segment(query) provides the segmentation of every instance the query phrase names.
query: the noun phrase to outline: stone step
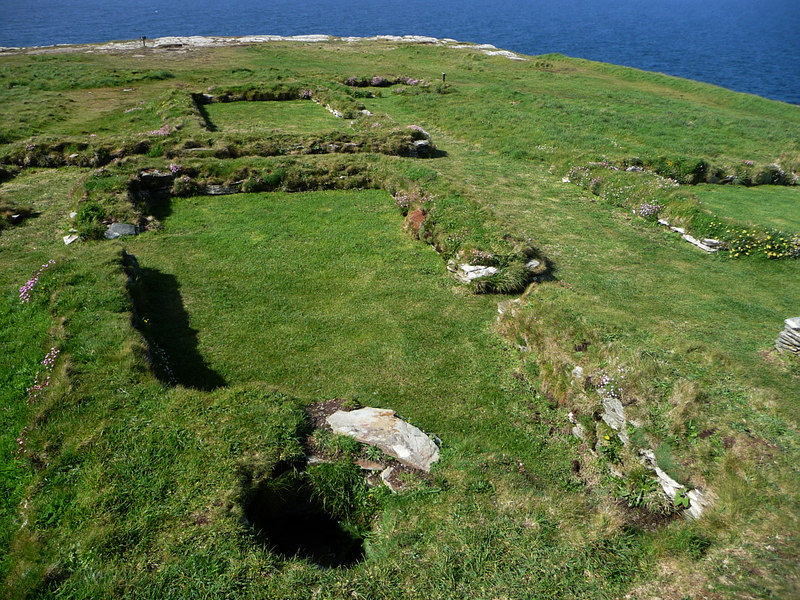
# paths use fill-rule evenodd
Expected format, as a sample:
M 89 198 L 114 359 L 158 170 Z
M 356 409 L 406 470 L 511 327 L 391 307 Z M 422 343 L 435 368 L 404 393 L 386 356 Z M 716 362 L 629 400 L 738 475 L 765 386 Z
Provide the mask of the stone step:
M 779 339 L 775 342 L 775 347 L 780 351 L 786 351 L 791 353 L 800 355 L 800 350 L 796 347 L 787 345 Z
M 800 345 L 800 335 L 792 331 L 788 330 L 783 330 L 778 336 L 790 342 L 793 342 Z

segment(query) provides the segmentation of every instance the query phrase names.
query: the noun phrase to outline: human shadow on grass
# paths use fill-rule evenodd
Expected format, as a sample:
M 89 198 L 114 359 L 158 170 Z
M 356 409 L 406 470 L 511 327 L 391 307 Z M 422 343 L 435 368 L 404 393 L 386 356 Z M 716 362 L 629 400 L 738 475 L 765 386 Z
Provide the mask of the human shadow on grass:
M 136 301 L 140 329 L 144 334 L 150 346 L 150 353 L 158 378 L 164 382 L 201 390 L 212 390 L 226 385 L 226 381 L 216 372 L 208 366 L 198 349 L 197 330 L 191 328 L 188 314 L 185 309 L 178 281 L 174 275 L 163 273 L 156 269 L 148 268 L 140 268 L 138 278 L 139 288 Z
M 201 116 L 204 121 L 205 128 L 209 131 L 214 132 L 218 131 L 218 127 L 213 123 L 207 110 L 205 105 L 201 103 L 196 103 L 197 109 Z

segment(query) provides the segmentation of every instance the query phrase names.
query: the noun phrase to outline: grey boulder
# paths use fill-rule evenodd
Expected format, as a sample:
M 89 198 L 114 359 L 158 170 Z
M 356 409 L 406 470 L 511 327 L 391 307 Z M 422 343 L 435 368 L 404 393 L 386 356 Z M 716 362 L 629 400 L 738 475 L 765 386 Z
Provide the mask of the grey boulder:
M 402 463 L 429 473 L 432 463 L 439 459 L 439 450 L 435 443 L 419 429 L 396 417 L 394 410 L 367 407 L 352 411 L 338 411 L 326 418 L 334 433 L 350 436 L 363 443 L 378 447 L 384 452 L 396 458 Z
M 120 238 L 118 237 L 136 235 L 138 232 L 137 228 L 132 224 L 118 223 L 113 223 L 108 228 L 104 235 L 105 238 L 110 240 Z

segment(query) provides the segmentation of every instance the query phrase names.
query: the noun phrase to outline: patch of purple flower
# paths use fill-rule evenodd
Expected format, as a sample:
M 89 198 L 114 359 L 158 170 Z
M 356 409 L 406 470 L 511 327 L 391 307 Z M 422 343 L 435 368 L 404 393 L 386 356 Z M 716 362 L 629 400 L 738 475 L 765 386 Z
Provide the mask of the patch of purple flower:
M 173 175 L 178 173 L 181 171 L 182 167 L 181 165 L 177 165 L 173 163 L 170 163 L 169 167 L 170 171 Z
M 396 207 L 402 209 L 407 209 L 409 205 L 410 201 L 408 194 L 401 191 L 399 191 L 394 194 L 395 204 Z
M 373 76 L 370 81 L 370 85 L 377 87 L 383 86 L 387 83 L 385 79 L 383 77 L 379 76 Z
M 308 89 L 302 89 L 300 93 L 300 98 L 303 99 L 312 99 L 312 91 Z
M 23 455 L 27 452 L 24 447 L 24 444 L 26 439 L 26 435 L 28 428 L 26 425 L 22 430 L 20 434 L 16 439 L 17 447 L 14 453 L 14 456 L 17 460 L 23 457 Z
M 469 262 L 472 264 L 476 264 L 491 265 L 494 259 L 494 255 L 486 251 L 474 249 L 470 252 Z
M 638 210 L 634 210 L 634 213 L 644 218 L 656 216 L 662 208 L 658 203 L 643 203 L 639 206 Z
M 52 259 L 47 262 L 48 263 L 43 264 L 36 274 L 21 287 L 19 291 L 19 297 L 21 302 L 26 303 L 30 302 L 30 296 L 41 275 L 46 269 L 56 262 Z
M 37 372 L 32 386 L 26 390 L 28 393 L 28 398 L 27 403 L 30 404 L 37 400 L 43 391 L 50 385 L 51 379 L 50 374 L 53 370 L 55 363 L 60 351 L 53 346 L 41 363 L 45 368 L 45 374 L 44 379 L 40 381 L 41 372 Z
M 395 206 L 401 210 L 404 214 L 410 207 L 415 205 L 421 207 L 436 197 L 432 196 L 427 196 L 415 189 L 409 192 L 399 191 L 394 194 Z
M 161 136 L 165 136 L 171 134 L 171 128 L 169 124 L 164 124 L 160 129 L 156 130 L 148 131 L 149 135 Z
M 622 398 L 621 382 L 625 379 L 627 370 L 625 367 L 618 366 L 615 374 L 610 374 L 603 370 L 600 374 L 601 376 L 597 388 L 598 394 L 603 398 Z

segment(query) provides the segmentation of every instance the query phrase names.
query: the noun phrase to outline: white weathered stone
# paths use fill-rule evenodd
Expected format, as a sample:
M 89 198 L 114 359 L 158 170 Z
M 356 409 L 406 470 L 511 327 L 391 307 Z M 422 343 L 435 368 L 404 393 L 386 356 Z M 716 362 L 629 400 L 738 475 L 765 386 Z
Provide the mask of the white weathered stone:
M 64 236 L 63 239 L 65 245 L 68 245 L 78 240 L 80 236 L 73 234 L 69 234 L 71 235 Z
M 708 494 L 704 493 L 697 489 L 694 489 L 687 492 L 690 503 L 689 507 L 685 511 L 685 513 L 692 518 L 696 519 L 701 517 L 704 511 L 711 506 L 712 502 Z
M 793 318 L 789 318 L 785 320 L 785 324 L 787 328 L 791 330 L 800 331 L 800 317 Z
M 70 212 L 69 215 L 70 219 L 74 219 L 76 218 L 78 213 L 74 211 L 72 212 Z
M 563 178 L 562 176 L 562 183 L 570 183 L 570 180 L 568 176 L 564 176 Z
M 664 226 L 670 227 L 670 223 L 667 220 L 663 219 L 658 219 L 658 223 Z
M 719 240 L 712 238 L 702 238 L 702 243 L 709 247 L 716 248 L 720 246 L 721 246 L 722 242 Z
M 478 278 L 490 276 L 495 274 L 499 271 L 496 267 L 488 266 L 464 264 L 454 264 L 448 264 L 448 268 L 454 275 L 457 279 L 463 283 L 469 283 Z
M 577 366 L 572 370 L 571 374 L 573 379 L 579 381 L 583 381 L 584 377 L 584 371 L 582 367 L 581 366 Z M 570 415 L 572 414 L 571 412 Z
M 709 246 L 698 240 L 692 236 L 687 234 L 683 234 L 682 238 L 691 244 L 703 250 L 708 253 L 717 252 L 717 249 Z
M 439 450 L 435 443 L 419 429 L 396 417 L 394 410 L 365 407 L 354 411 L 338 411 L 326 419 L 334 433 L 351 436 L 360 442 L 378 447 L 384 452 L 396 458 L 403 463 L 421 470 L 430 471 L 431 464 L 439 459 Z
M 670 226 L 670 229 L 673 231 L 678 233 L 682 235 L 686 233 L 685 229 L 681 227 Z
M 601 417 L 606 424 L 613 429 L 618 432 L 623 430 L 625 423 L 624 408 L 619 398 L 609 396 L 603 398 L 602 402 L 604 411 Z
M 530 270 L 535 270 L 539 268 L 542 264 L 542 262 L 536 259 L 532 259 L 525 264 L 525 267 Z
M 711 506 L 711 498 L 708 494 L 696 489 L 690 490 L 687 492 L 685 487 L 673 479 L 658 467 L 654 452 L 649 449 L 644 450 L 640 450 L 640 460 L 646 467 L 655 472 L 659 484 L 666 495 L 674 502 L 674 499 L 679 490 L 684 492 L 689 499 L 689 506 L 684 512 L 685 515 L 695 519 L 699 518 L 707 508 Z

